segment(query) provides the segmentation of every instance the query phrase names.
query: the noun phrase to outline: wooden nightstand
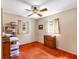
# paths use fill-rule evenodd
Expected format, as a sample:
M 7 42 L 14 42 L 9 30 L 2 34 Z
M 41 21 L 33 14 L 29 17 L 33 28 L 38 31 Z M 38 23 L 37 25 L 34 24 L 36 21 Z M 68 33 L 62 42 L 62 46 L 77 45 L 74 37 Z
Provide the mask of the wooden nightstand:
M 10 59 L 10 41 L 8 40 L 2 40 L 2 59 Z
M 56 48 L 56 36 L 52 36 L 54 37 L 48 35 L 44 35 L 44 45 L 50 48 Z

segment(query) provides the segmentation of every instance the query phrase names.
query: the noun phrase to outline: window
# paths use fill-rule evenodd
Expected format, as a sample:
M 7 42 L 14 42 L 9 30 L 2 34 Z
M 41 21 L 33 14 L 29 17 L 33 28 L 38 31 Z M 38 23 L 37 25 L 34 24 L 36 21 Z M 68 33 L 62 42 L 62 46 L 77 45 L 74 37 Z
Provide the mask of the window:
M 51 35 L 53 32 L 53 21 L 48 21 L 47 28 L 47 33 Z
M 48 21 L 47 26 L 47 34 L 52 35 L 56 35 L 54 34 L 58 35 L 60 33 L 59 26 L 59 19 L 57 19 L 59 18 L 55 19 L 52 21 Z
M 29 22 L 27 21 L 18 20 L 19 32 L 19 34 L 25 34 L 29 32 Z

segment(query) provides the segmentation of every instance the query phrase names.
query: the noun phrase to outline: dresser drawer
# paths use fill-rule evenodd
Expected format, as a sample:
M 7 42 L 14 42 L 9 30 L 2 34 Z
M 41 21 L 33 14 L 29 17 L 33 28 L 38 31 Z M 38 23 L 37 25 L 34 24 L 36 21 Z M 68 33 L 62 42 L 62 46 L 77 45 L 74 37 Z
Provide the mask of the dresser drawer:
M 46 35 L 44 37 L 44 45 L 50 48 L 56 48 L 56 37 L 55 36 L 53 37 Z

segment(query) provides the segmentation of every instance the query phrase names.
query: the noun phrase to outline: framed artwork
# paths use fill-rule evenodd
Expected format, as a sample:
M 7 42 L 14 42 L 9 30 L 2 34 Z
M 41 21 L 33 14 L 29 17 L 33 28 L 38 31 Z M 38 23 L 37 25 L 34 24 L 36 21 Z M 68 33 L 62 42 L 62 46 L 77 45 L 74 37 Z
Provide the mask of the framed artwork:
M 43 30 L 43 25 L 39 25 L 38 28 L 39 30 Z
M 29 32 L 29 22 L 27 21 L 23 21 L 19 20 L 18 24 L 19 28 L 19 34 L 24 34 Z

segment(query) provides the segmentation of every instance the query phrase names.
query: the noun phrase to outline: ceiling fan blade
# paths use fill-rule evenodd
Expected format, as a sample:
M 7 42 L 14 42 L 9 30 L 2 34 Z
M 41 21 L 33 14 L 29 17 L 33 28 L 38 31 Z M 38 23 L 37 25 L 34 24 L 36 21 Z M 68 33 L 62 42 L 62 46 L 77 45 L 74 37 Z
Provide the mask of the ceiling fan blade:
M 34 15 L 32 14 L 34 13 L 27 15 L 29 16 Z
M 37 15 L 42 16 L 41 14 L 37 13 Z
M 49 10 L 46 8 L 42 9 L 39 11 L 42 12 Z
M 31 11 L 33 10 L 27 9 L 24 10 Z

